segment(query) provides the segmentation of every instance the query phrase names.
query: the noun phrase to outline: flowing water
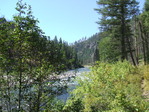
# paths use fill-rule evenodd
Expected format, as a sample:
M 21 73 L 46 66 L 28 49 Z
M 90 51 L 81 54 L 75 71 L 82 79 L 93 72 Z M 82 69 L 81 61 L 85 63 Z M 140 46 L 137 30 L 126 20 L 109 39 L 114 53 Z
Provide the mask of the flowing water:
M 47 91 L 52 91 L 53 93 L 53 94 L 49 92 L 47 92 L 46 96 L 51 96 L 51 94 L 53 95 L 57 94 L 56 97 L 56 98 L 65 102 L 66 102 L 66 101 L 69 97 L 70 96 L 68 92 L 69 91 L 73 91 L 71 90 L 75 89 L 76 85 L 77 85 L 77 81 L 74 81 L 75 77 L 83 77 L 83 73 L 85 72 L 89 72 L 91 70 L 88 68 L 80 68 L 78 69 L 72 70 L 65 72 L 64 73 L 57 76 L 58 80 L 59 79 L 58 81 L 54 81 L 52 85 L 50 85 L 51 83 L 51 81 L 46 81 L 44 85 L 44 89 L 45 93 Z M 35 98 L 31 95 L 33 94 L 37 95 L 36 91 L 38 90 L 37 86 L 33 86 L 27 85 L 25 90 L 23 91 L 26 96 L 25 98 L 28 98 L 26 99 L 22 99 L 21 104 L 22 104 L 22 108 L 25 110 L 29 109 L 28 99 L 29 99 L 31 97 Z M 11 91 L 11 96 L 12 96 L 11 100 L 11 104 L 10 109 L 13 110 L 13 109 L 16 110 L 18 109 L 17 100 L 16 102 L 17 98 L 17 97 L 19 93 L 19 89 L 17 87 L 16 89 Z M 0 103 L 0 107 L 3 107 L 3 111 L 5 112 L 7 109 L 7 104 L 5 103 L 8 103 L 7 99 L 3 98 L 4 99 L 1 99 Z M 45 102 L 43 102 L 42 101 L 41 106 L 45 104 Z M 49 86 L 48 84 L 49 82 Z M 59 88 L 60 86 L 60 90 Z M 67 86 L 67 90 L 66 88 Z M 2 101 L 4 102 L 1 102 Z M 1 112 L 1 109 L 0 111 Z
M 57 98 L 65 102 L 69 97 L 70 96 L 69 93 L 71 90 L 72 92 L 73 88 L 74 90 L 77 84 L 76 80 L 75 82 L 74 79 L 76 77 L 83 77 L 83 74 L 90 71 L 90 69 L 86 67 L 84 68 L 80 68 L 73 70 L 71 70 L 65 73 L 66 74 L 74 74 L 70 76 L 72 77 L 66 77 L 71 79 L 67 82 L 68 89 L 67 87 L 66 91 L 65 89 L 62 94 L 57 96 Z

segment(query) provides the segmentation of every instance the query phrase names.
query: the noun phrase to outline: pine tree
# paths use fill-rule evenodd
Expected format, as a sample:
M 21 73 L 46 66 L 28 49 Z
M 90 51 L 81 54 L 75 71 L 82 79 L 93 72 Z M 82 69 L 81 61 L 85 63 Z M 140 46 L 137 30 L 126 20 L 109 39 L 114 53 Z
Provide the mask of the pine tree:
M 130 36 L 129 37 L 130 31 L 131 33 L 129 26 L 130 28 L 129 23 L 132 17 L 136 14 L 137 14 L 138 10 L 138 3 L 134 0 L 100 0 L 96 3 L 100 6 L 100 8 L 95 10 L 100 14 L 101 14 L 102 18 L 101 19 L 98 23 L 103 30 L 104 31 L 108 32 L 108 33 L 111 38 L 115 38 L 119 43 L 119 45 L 121 49 L 121 59 L 122 61 L 126 59 L 128 59 L 128 50 L 131 54 L 132 53 L 131 46 L 132 45 L 128 44 Z M 136 63 L 133 60 L 134 64 Z M 127 45 L 129 46 L 127 49 Z M 128 29 L 129 27 L 129 31 Z
M 145 11 L 149 11 L 149 0 L 146 0 L 145 5 L 144 7 Z

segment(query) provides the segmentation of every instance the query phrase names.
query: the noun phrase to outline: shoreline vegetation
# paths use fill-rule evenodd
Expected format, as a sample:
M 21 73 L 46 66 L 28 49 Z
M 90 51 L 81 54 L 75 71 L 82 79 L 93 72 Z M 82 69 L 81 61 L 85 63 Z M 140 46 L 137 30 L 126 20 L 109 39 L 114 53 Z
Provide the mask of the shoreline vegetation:
M 71 92 L 72 96 L 66 103 L 65 107 L 64 108 L 65 112 L 71 112 L 69 111 L 76 112 L 81 112 L 79 111 L 87 112 L 85 111 L 92 112 L 104 112 L 120 112 L 118 111 L 125 112 L 129 112 L 127 111 L 134 112 L 145 112 L 149 111 L 149 107 L 148 94 L 142 94 L 148 92 L 149 85 L 148 84 L 144 84 L 144 89 L 141 88 L 142 83 L 142 79 L 146 80 L 148 83 L 149 79 L 149 77 L 148 66 L 140 66 L 136 67 L 130 64 L 130 63 L 126 61 L 124 62 L 117 62 L 113 64 L 107 63 L 102 63 L 100 62 L 95 65 L 92 67 L 92 71 L 85 75 L 86 79 L 82 81 L 80 77 L 80 79 L 78 79 L 79 84 L 73 92 Z

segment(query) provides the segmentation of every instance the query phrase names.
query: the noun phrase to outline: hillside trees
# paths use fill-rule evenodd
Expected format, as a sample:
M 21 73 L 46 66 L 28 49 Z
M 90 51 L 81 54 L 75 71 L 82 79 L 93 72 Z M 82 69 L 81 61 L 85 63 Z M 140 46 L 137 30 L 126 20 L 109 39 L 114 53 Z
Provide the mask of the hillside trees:
M 148 32 L 149 34 L 148 30 L 149 32 L 148 27 L 149 29 L 148 25 L 149 25 L 148 23 L 149 19 L 148 12 L 148 8 L 146 7 L 148 7 L 147 3 L 148 5 L 148 0 L 146 0 L 144 10 L 140 15 L 134 17 L 131 21 L 131 28 L 133 32 L 133 38 L 132 40 L 135 52 L 134 53 L 136 57 L 136 61 L 139 65 L 140 62 L 144 62 L 144 64 L 145 64 L 149 63 L 149 58 L 148 60 L 149 54 L 149 39 Z
M 72 46 L 75 50 L 77 53 L 77 57 L 79 61 L 80 59 L 81 64 L 85 65 L 86 64 L 92 64 L 96 61 L 99 60 L 99 56 L 98 41 L 99 41 L 101 36 L 99 35 L 101 34 L 97 33 L 93 35 L 89 38 L 87 40 L 85 39 L 82 41 L 75 42 L 73 46 L 72 44 Z
M 98 22 L 103 31 L 107 33 L 108 37 L 109 37 L 113 38 L 111 39 L 117 42 L 115 43 L 119 43 L 116 47 L 120 47 L 120 50 L 117 52 L 120 52 L 121 59 L 122 61 L 126 59 L 128 60 L 128 53 L 130 53 L 130 56 L 134 65 L 136 64 L 133 54 L 133 51 L 131 45 L 131 31 L 129 23 L 133 16 L 137 14 L 138 10 L 138 3 L 134 0 L 105 0 L 100 0 L 96 3 L 100 6 L 100 9 L 96 9 L 97 12 L 102 16 L 100 22 Z
M 144 11 L 140 16 L 138 23 L 139 25 L 138 26 L 140 33 L 140 38 L 141 36 L 143 50 L 144 60 L 145 64 L 149 63 L 149 29 L 148 31 L 149 27 L 149 1 L 147 0 L 146 0 L 145 4 Z

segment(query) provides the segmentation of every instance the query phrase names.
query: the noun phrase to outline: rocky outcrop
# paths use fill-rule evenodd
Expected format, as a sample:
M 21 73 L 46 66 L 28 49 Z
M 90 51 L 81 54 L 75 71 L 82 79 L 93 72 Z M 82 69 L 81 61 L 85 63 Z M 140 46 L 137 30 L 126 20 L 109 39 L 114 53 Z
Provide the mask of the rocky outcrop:
M 81 41 L 75 42 L 75 44 L 73 46 L 75 49 L 77 53 L 79 59 L 82 63 L 83 65 L 91 63 L 93 63 L 99 59 L 99 54 L 98 56 L 99 52 L 98 47 L 98 42 L 100 39 L 99 33 L 96 33 L 96 34 L 85 40 L 80 42 Z

